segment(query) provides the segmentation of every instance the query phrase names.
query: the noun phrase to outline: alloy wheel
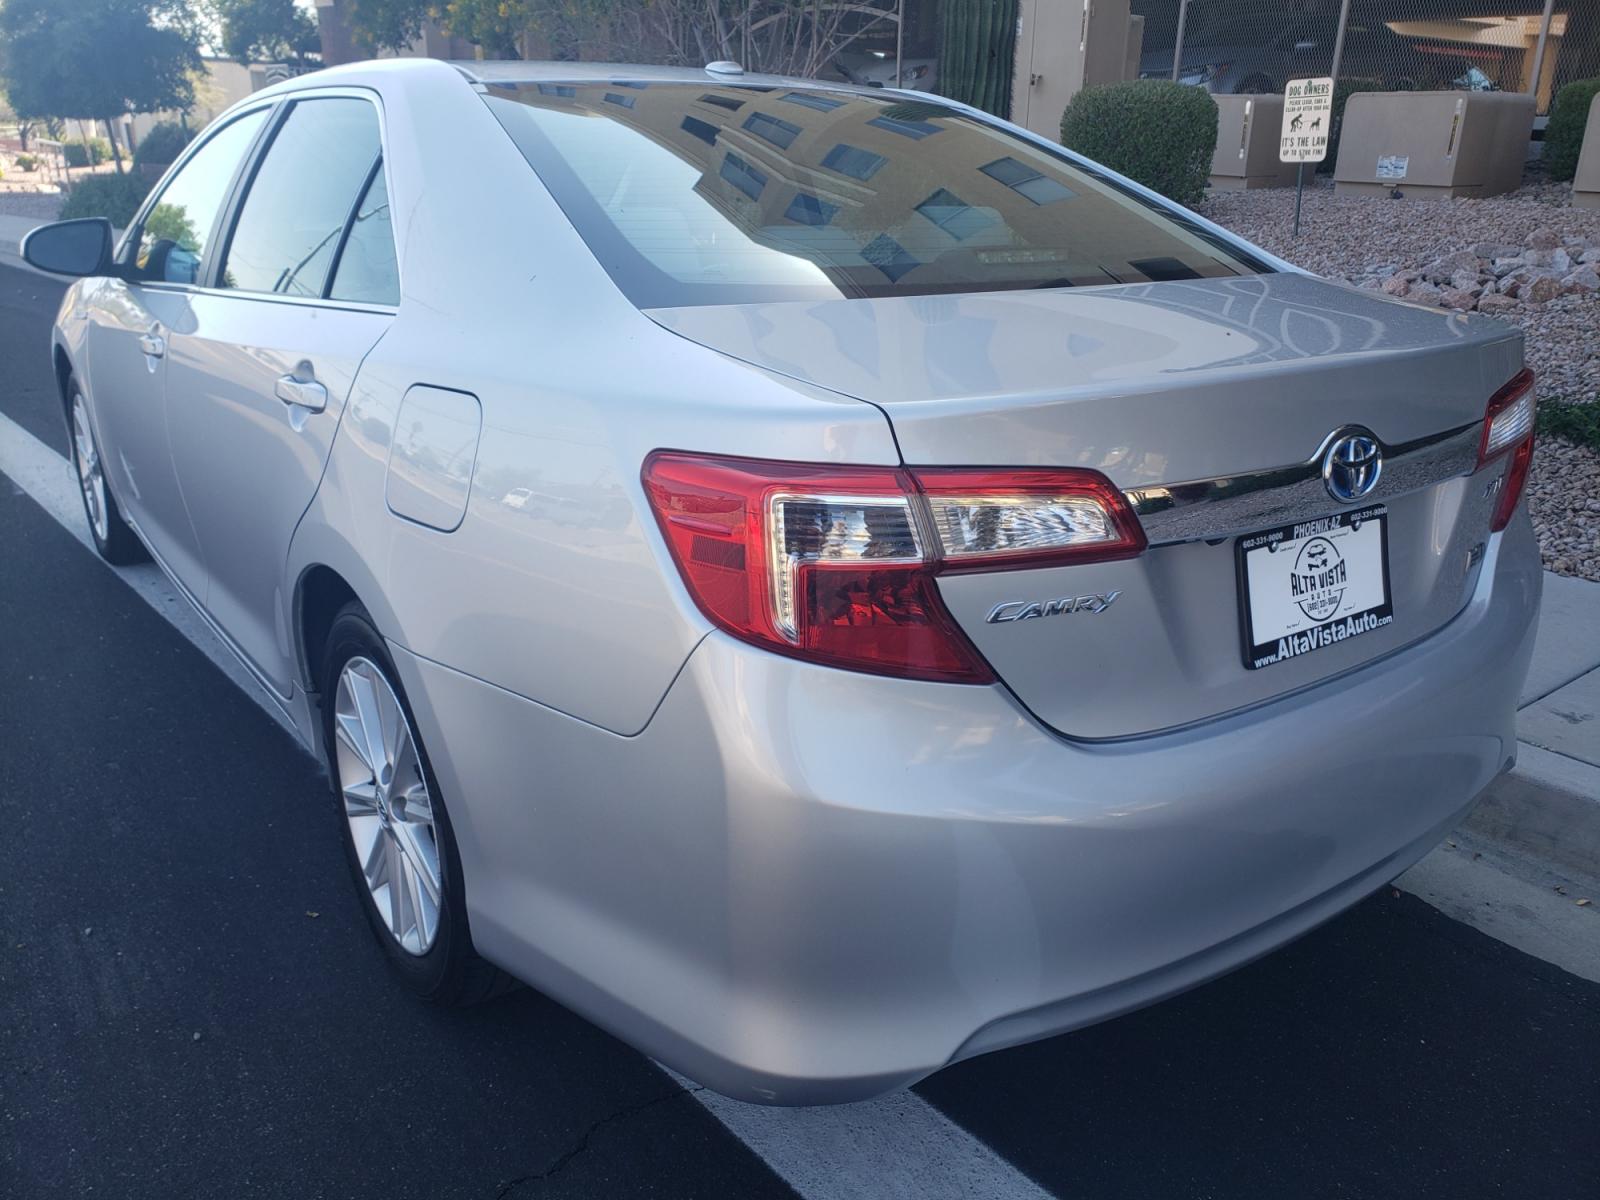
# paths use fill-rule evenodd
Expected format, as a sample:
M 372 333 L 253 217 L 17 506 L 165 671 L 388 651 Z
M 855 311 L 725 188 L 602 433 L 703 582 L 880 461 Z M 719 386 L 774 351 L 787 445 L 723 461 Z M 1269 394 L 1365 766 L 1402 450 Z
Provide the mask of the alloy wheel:
M 424 955 L 431 949 L 438 930 L 443 888 L 433 809 L 415 738 L 400 701 L 381 669 L 372 660 L 356 655 L 341 670 L 334 700 L 335 757 L 340 791 L 356 854 L 375 907 L 396 942 L 411 955 Z
M 103 543 L 108 539 L 107 496 L 103 472 L 81 392 L 73 394 L 72 414 L 75 463 L 90 523 L 97 538 Z

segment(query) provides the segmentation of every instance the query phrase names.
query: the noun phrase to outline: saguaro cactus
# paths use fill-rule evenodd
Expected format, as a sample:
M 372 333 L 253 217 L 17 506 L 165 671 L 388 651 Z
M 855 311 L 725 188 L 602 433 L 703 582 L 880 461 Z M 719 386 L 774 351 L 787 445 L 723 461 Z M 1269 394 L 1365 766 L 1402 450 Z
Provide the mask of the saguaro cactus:
M 1002 117 L 1009 117 L 1016 47 L 1018 0 L 945 0 L 942 6 L 941 41 L 938 69 L 938 90 L 944 95 Z

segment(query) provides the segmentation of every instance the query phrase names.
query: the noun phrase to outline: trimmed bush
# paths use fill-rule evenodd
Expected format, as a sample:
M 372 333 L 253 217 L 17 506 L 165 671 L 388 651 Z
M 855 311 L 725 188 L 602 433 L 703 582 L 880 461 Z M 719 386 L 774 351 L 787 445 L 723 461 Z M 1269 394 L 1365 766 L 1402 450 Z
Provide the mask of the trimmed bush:
M 104 138 L 92 137 L 87 139 L 76 139 L 63 143 L 63 154 L 68 167 L 90 167 L 109 160 L 112 156 L 111 144 Z
M 25 172 L 31 172 L 37 169 L 39 161 L 33 154 L 18 154 L 15 159 L 18 169 Z
M 1062 144 L 1178 202 L 1191 205 L 1203 197 L 1215 148 L 1219 121 L 1217 106 L 1205 89 L 1161 80 L 1137 80 L 1084 89 L 1075 95 L 1062 115 Z
M 175 122 L 160 122 L 155 125 L 138 144 L 133 155 L 133 162 L 136 167 L 142 167 L 148 164 L 164 167 L 174 162 L 193 136 Z
M 85 179 L 75 184 L 62 207 L 58 219 L 64 220 L 88 217 L 107 217 L 114 227 L 123 228 L 130 223 L 150 189 L 150 183 L 136 175 L 104 175 Z
M 1575 175 L 1590 108 L 1594 96 L 1600 93 L 1600 77 L 1568 83 L 1557 92 L 1545 131 L 1543 157 L 1551 180 L 1562 181 L 1572 180 Z

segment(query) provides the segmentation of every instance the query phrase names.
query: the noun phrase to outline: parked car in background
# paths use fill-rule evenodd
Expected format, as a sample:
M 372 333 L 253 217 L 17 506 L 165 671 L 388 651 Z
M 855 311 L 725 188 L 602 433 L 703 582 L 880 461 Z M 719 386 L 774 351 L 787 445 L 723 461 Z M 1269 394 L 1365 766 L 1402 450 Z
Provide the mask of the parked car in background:
M 240 101 L 189 145 L 115 245 L 104 220 L 47 225 L 24 240 L 28 262 L 72 276 L 49 345 L 93 543 L 112 563 L 154 557 L 326 763 L 356 894 L 393 969 L 422 996 L 465 1003 L 525 980 L 692 1078 L 749 1101 L 799 1105 L 871 1097 L 971 1056 L 1106 1019 L 1211 979 L 1329 919 L 1424 856 L 1515 758 L 1515 704 L 1529 660 L 1542 575 L 1523 495 L 1533 442 L 1534 394 L 1516 329 L 1318 280 L 1063 148 L 970 109 L 893 89 L 590 63 L 409 61 L 361 63 L 283 82 Z
M 846 81 L 860 86 L 875 87 L 900 87 L 920 91 L 935 91 L 937 81 L 937 57 L 905 57 L 898 65 L 892 50 L 847 51 L 835 57 L 834 64 Z
M 1259 12 L 1242 12 L 1234 5 L 1191 6 L 1178 81 L 1206 88 L 1213 93 L 1280 94 L 1289 79 L 1327 75 L 1335 43 L 1336 25 L 1331 11 L 1322 18 L 1288 23 L 1263 19 Z M 1340 71 L 1341 78 L 1369 80 L 1388 90 L 1497 90 L 1484 68 L 1500 69 L 1504 52 L 1463 48 L 1435 40 L 1401 37 L 1382 23 L 1352 18 L 1348 24 Z M 1144 51 L 1140 66 L 1141 78 L 1170 78 L 1174 54 L 1171 46 Z

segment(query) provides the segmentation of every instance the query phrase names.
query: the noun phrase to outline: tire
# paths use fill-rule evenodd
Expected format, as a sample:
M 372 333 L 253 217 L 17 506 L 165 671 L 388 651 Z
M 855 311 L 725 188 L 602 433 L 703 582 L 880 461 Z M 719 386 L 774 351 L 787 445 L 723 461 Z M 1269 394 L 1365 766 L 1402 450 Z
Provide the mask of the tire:
M 1273 93 L 1275 89 L 1271 80 L 1260 74 L 1253 74 L 1241 82 L 1236 90 L 1236 94 L 1260 95 Z
M 385 645 L 365 610 L 354 601 L 343 608 L 330 626 L 322 661 L 321 713 L 329 774 L 340 815 L 339 826 L 356 891 L 374 933 L 396 973 L 416 993 L 443 1005 L 471 1005 L 508 991 L 516 982 L 475 953 L 467 923 L 459 853 L 436 779 L 416 731 L 414 716 Z
M 146 560 L 149 556 L 138 537 L 122 516 L 102 467 L 99 449 L 83 392 L 75 376 L 69 376 L 67 384 L 67 415 L 72 464 L 79 483 L 80 496 L 91 536 L 97 551 L 104 560 L 114 565 L 128 565 Z

